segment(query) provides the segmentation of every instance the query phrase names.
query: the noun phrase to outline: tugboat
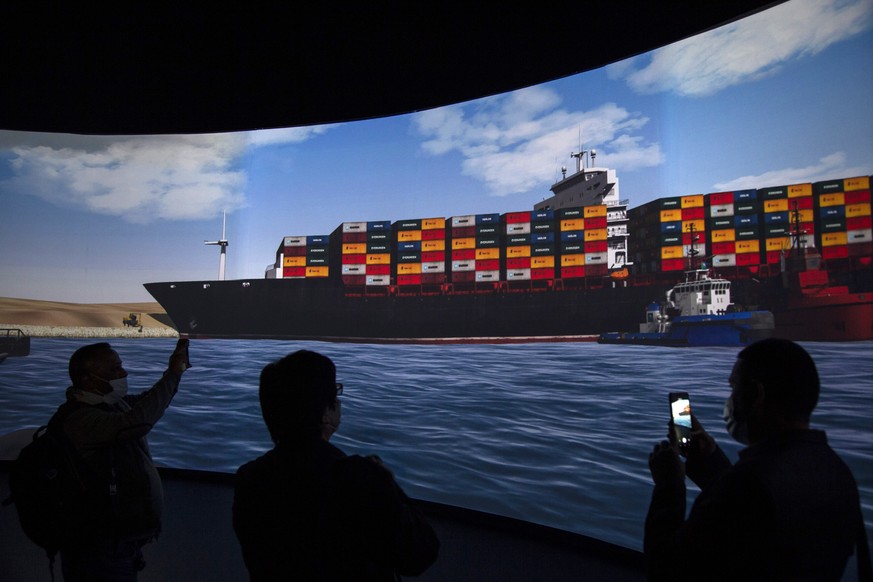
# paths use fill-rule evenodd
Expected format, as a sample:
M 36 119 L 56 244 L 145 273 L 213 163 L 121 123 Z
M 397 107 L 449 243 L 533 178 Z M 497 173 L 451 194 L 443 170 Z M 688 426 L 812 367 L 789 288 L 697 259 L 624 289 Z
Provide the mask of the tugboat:
M 15 328 L 0 328 L 0 362 L 4 361 L 7 357 L 17 357 L 30 355 L 30 337 L 25 334 L 22 330 Z

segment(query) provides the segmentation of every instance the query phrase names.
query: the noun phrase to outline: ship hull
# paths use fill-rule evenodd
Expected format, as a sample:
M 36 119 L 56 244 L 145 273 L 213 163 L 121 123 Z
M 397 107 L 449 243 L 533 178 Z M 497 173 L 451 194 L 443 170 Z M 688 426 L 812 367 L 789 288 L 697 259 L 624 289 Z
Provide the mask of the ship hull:
M 772 336 L 774 332 L 774 315 L 766 311 L 755 311 L 715 315 L 681 316 L 672 321 L 669 330 L 665 332 L 613 332 L 600 335 L 598 342 L 606 344 L 619 344 L 652 345 L 672 347 L 743 346 Z

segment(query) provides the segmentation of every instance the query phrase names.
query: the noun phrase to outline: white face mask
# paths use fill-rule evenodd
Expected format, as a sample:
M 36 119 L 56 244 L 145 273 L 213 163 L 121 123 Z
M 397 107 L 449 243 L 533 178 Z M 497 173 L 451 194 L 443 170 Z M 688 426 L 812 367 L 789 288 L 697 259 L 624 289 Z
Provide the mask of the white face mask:
M 749 429 L 747 420 L 738 420 L 735 418 L 733 397 L 729 397 L 725 403 L 723 415 L 728 433 L 738 442 L 745 445 L 749 445 Z
M 113 404 L 123 399 L 128 394 L 128 387 L 127 376 L 111 380 L 100 379 L 109 384 L 111 388 L 111 391 L 103 396 L 103 401 L 109 404 Z

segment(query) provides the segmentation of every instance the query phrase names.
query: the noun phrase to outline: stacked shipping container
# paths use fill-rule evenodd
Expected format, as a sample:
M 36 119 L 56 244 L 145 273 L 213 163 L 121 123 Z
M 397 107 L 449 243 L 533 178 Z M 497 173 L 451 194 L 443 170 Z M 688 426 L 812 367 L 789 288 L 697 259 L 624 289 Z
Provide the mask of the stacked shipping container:
M 824 259 L 839 259 L 873 254 L 873 226 L 871 222 L 870 177 L 858 177 L 814 183 L 815 199 L 815 212 L 821 226 L 816 238 Z
M 309 236 L 290 236 L 284 237 L 282 243 L 277 251 L 277 265 L 281 265 L 281 278 L 329 277 L 329 236 Z
M 375 221 L 371 222 L 344 222 L 331 234 L 331 249 L 340 248 L 339 256 L 332 255 L 340 264 L 343 283 L 350 286 L 386 286 L 391 284 L 391 254 L 390 249 L 391 227 L 390 221 Z
M 500 281 L 500 267 L 502 238 L 499 232 L 499 214 L 481 214 L 479 215 L 466 215 L 451 217 L 447 222 L 447 232 L 451 257 L 450 264 L 449 281 L 453 283 L 495 283 Z
M 399 221 L 393 224 L 396 263 L 395 272 L 397 285 L 407 287 L 425 285 L 439 285 L 445 281 L 446 271 L 446 255 L 445 218 L 427 218 Z

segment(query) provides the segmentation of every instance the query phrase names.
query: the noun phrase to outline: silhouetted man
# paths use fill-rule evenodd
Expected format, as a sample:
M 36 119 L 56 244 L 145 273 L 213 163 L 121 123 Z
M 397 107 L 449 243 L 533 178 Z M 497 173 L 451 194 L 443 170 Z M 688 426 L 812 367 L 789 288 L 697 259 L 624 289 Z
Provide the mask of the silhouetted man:
M 768 339 L 750 345 L 740 352 L 730 377 L 731 393 L 724 410 L 730 436 L 748 447 L 740 452 L 738 464 L 733 465 L 693 416 L 692 445 L 684 452 L 688 462 L 682 465 L 674 442 L 660 442 L 648 458 L 655 485 L 646 523 L 644 547 L 652 580 L 840 580 L 850 556 L 864 533 L 857 486 L 849 468 L 828 445 L 824 431 L 809 429 L 810 416 L 817 403 L 820 385 L 814 361 L 802 347 L 788 340 Z M 685 516 L 685 472 L 702 489 L 686 521 Z M 859 562 L 861 571 L 869 567 L 869 554 Z M 863 556 L 868 546 L 857 545 Z
M 261 373 L 259 394 L 262 412 L 275 448 L 238 469 L 233 510 L 233 524 L 251 580 L 394 581 L 396 574 L 418 575 L 430 566 L 436 558 L 440 542 L 420 511 L 414 507 L 386 468 L 376 457 L 348 456 L 327 441 L 340 425 L 342 384 L 337 384 L 335 366 L 328 357 L 303 349 L 266 366 Z

